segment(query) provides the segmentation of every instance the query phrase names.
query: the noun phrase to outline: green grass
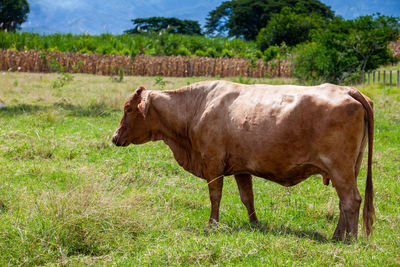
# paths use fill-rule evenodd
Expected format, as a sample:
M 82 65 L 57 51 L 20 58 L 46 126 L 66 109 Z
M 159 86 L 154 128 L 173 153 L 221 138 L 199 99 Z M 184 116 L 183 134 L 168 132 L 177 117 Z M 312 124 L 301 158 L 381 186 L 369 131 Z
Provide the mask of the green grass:
M 210 207 L 206 182 L 185 172 L 175 161 L 170 150 L 161 141 L 125 148 L 113 147 L 110 139 L 120 120 L 122 104 L 127 96 L 139 85 L 158 90 L 155 77 L 126 77 L 122 83 L 115 83 L 108 77 L 75 74 L 74 80 L 60 88 L 52 88 L 51 84 L 59 75 L 51 74 L 0 73 L 0 97 L 7 105 L 0 114 L 0 265 L 85 265 L 89 264 L 108 265 L 238 265 L 298 265 L 309 266 L 356 265 L 394 266 L 400 264 L 400 90 L 369 87 L 359 89 L 374 99 L 376 120 L 373 176 L 375 191 L 376 220 L 372 237 L 367 239 L 360 234 L 358 242 L 348 245 L 330 240 L 338 219 L 338 199 L 334 188 L 323 186 L 321 177 L 313 177 L 294 187 L 287 188 L 259 178 L 254 179 L 255 205 L 261 225 L 249 225 L 245 208 L 241 203 L 236 185 L 231 176 L 225 179 L 219 226 L 211 229 L 206 228 Z M 166 89 L 174 89 L 206 78 L 164 78 Z M 357 183 L 363 196 L 365 186 L 366 168 L 364 163 Z M 271 80 L 263 79 L 256 82 L 273 83 L 293 83 L 293 80 Z M 241 80 L 248 84 L 255 80 Z

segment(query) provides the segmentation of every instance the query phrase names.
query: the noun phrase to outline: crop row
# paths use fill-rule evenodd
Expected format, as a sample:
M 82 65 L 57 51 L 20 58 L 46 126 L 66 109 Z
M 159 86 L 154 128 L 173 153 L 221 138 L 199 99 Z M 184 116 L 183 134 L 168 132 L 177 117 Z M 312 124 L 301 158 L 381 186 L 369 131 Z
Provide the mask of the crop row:
M 190 36 L 160 32 L 156 33 L 131 35 L 119 35 L 105 34 L 93 36 L 89 35 L 56 34 L 42 35 L 35 33 L 22 32 L 10 33 L 0 31 L 0 49 L 11 49 L 19 51 L 34 50 L 38 50 L 50 52 L 56 51 L 61 52 L 69 52 L 90 54 L 91 53 L 107 55 L 119 54 L 133 56 L 141 55 L 158 56 L 180 56 L 221 57 L 230 57 L 259 58 L 263 55 L 258 50 L 255 42 L 244 41 L 239 39 L 230 39 L 221 37 L 211 38 L 200 36 Z
M 254 62 L 241 58 L 215 58 L 199 57 L 177 56 L 151 56 L 141 55 L 134 57 L 123 55 L 110 55 L 88 54 L 56 52 L 31 51 L 0 50 L 0 70 L 5 71 L 44 72 L 52 72 L 56 71 L 69 72 L 74 72 L 105 75 L 115 75 L 121 70 L 127 75 L 152 76 L 165 76 L 180 77 L 203 76 L 235 77 L 239 76 L 260 78 L 269 77 L 291 77 L 292 67 L 288 60 L 279 61 L 276 65 L 271 62 L 267 63 L 260 59 Z

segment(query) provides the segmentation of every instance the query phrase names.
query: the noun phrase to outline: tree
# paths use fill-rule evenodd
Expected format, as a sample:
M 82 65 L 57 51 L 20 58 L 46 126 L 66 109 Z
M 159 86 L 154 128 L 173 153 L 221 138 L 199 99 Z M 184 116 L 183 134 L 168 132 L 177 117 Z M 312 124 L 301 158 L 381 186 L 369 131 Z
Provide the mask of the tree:
M 0 30 L 4 30 L 14 32 L 19 29 L 21 24 L 26 21 L 27 15 L 30 11 L 29 6 L 27 0 L 0 0 Z
M 141 18 L 133 19 L 132 21 L 134 25 L 133 29 L 126 30 L 125 33 L 132 34 L 136 34 L 146 32 L 158 32 L 162 30 L 167 30 L 171 33 L 183 34 L 192 35 L 201 35 L 201 29 L 199 24 L 197 21 L 189 20 L 181 20 L 176 18 L 154 17 L 148 18 Z
M 236 37 L 243 38 L 247 40 L 254 40 L 261 28 L 265 27 L 273 15 L 281 12 L 284 7 L 296 7 L 296 10 L 302 10 L 303 14 L 305 9 L 307 13 L 316 13 L 325 18 L 333 19 L 334 15 L 330 8 L 322 3 L 318 0 L 232 0 L 224 2 L 214 10 L 210 12 L 207 18 L 206 29 L 207 29 L 206 33 L 210 35 L 218 35 L 226 33 L 231 37 Z
M 280 45 L 280 44 L 284 43 L 290 47 L 310 40 L 312 30 L 318 29 L 324 27 L 327 22 L 319 14 L 313 13 L 309 14 L 301 13 L 296 13 L 294 9 L 286 7 L 278 14 L 274 14 L 265 28 L 262 28 L 257 36 L 257 43 L 260 50 L 263 51 L 270 46 Z
M 334 83 L 347 83 L 360 80 L 362 73 L 378 68 L 380 66 L 396 61 L 388 47 L 389 42 L 397 40 L 399 32 L 398 26 L 400 22 L 398 18 L 382 16 L 362 16 L 354 20 L 345 20 L 341 18 L 337 18 L 325 28 L 315 32 L 312 37 L 312 42 L 298 46 L 296 55 L 294 59 L 294 75 L 301 80 L 313 83 L 329 82 Z

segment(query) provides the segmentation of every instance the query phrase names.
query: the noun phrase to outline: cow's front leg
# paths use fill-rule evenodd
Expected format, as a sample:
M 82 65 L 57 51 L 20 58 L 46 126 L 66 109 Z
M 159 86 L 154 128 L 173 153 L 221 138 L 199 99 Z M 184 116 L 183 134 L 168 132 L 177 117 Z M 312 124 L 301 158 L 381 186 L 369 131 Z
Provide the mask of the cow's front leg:
M 211 214 L 209 220 L 209 224 L 218 222 L 219 220 L 219 208 L 220 202 L 222 195 L 223 181 L 223 177 L 222 175 L 220 176 L 207 179 L 211 204 Z

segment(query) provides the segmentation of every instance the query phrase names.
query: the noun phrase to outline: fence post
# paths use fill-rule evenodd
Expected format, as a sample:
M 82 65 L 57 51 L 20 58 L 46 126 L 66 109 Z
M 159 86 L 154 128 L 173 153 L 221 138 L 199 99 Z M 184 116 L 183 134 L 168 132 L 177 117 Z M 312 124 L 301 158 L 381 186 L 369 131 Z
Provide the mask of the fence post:
M 392 70 L 390 70 L 390 80 L 389 85 L 391 89 L 392 87 Z
M 383 74 L 383 82 L 384 86 L 386 86 L 385 81 L 386 76 L 386 72 L 384 69 Z
M 378 75 L 377 80 L 379 84 L 380 81 L 380 71 L 378 71 Z
M 400 74 L 400 70 L 397 70 L 397 87 L 399 87 L 399 80 L 400 76 L 399 78 Z
M 368 71 L 368 86 L 370 83 L 370 71 Z
M 375 83 L 375 71 L 373 71 L 373 83 Z

